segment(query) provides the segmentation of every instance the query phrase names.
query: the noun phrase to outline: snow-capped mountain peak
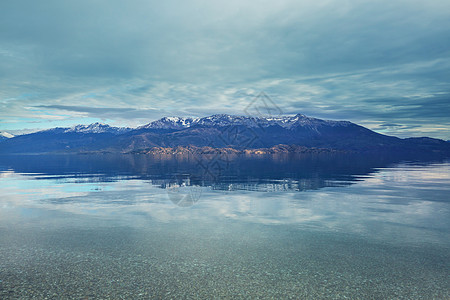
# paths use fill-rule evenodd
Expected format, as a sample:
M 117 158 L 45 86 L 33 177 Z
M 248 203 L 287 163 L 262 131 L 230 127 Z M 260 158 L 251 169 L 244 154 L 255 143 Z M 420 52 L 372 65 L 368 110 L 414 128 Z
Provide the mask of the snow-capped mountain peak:
M 207 117 L 197 118 L 165 117 L 138 128 L 139 129 L 182 129 L 194 126 L 216 126 L 220 127 L 231 126 L 244 126 L 256 128 L 257 127 L 263 128 L 277 125 L 287 129 L 291 129 L 300 126 L 315 127 L 327 125 L 330 126 L 347 126 L 351 122 L 341 121 L 334 121 L 324 120 L 308 117 L 302 114 L 287 116 L 261 117 L 245 116 L 237 116 L 225 114 L 216 114 Z
M 130 130 L 129 128 L 115 127 L 110 126 L 108 125 L 97 122 L 89 125 L 77 125 L 70 128 L 65 129 L 63 133 L 87 133 L 91 134 L 104 133 L 110 133 L 117 134 L 125 132 Z
M 89 125 L 77 125 L 67 129 L 63 132 L 67 133 L 71 132 L 82 133 L 102 133 L 106 132 L 111 128 L 109 125 L 103 124 L 97 122 Z
M 13 138 L 14 136 L 14 135 L 7 132 L 1 131 L 0 132 L 0 137 L 7 138 Z
M 268 148 L 280 145 L 290 146 L 290 145 L 348 151 L 393 151 L 397 152 L 403 148 L 406 152 L 417 149 L 450 155 L 450 146 L 447 142 L 429 138 L 401 139 L 380 134 L 358 125 L 347 121 L 330 121 L 309 117 L 301 114 L 281 116 L 237 116 L 221 114 L 198 118 L 165 117 L 140 128 L 150 128 L 146 130 L 112 127 L 106 124 L 96 123 L 88 125 L 79 125 L 69 128 L 55 128 L 19 136 L 11 139 L 1 138 L 0 143 L 0 153 L 36 153 L 61 152 L 107 152 L 111 151 L 119 153 L 153 153 L 151 149 L 155 147 L 202 147 L 244 149 Z M 155 131 L 151 128 L 160 128 Z
M 181 129 L 190 127 L 194 124 L 200 119 L 198 118 L 192 118 L 186 117 L 188 118 L 176 117 L 164 117 L 160 119 L 140 127 L 137 128 L 140 129 Z

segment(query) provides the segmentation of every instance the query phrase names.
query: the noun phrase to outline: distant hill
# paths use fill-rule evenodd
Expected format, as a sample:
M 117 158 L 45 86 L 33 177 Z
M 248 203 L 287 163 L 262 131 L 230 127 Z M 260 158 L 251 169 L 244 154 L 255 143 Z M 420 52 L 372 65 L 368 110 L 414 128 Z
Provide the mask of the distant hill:
M 268 118 L 260 117 L 236 116 L 221 114 L 200 118 L 166 117 L 134 129 L 128 128 L 112 127 L 108 125 L 96 123 L 89 125 L 80 125 L 69 128 L 57 128 L 19 136 L 5 140 L 0 145 L 0 153 L 45 153 L 66 152 L 70 153 L 91 152 L 138 153 L 169 152 L 171 148 L 186 149 L 190 147 L 197 149 L 218 149 L 227 148 L 241 151 L 253 149 L 250 153 L 258 153 L 319 151 L 328 150 L 350 152 L 406 152 L 437 153 L 448 156 L 450 152 L 450 143 L 442 140 L 430 138 L 414 138 L 402 139 L 377 133 L 359 125 L 346 121 L 335 121 L 313 118 L 300 114 L 294 116 L 272 117 Z M 259 152 L 254 149 L 264 149 Z

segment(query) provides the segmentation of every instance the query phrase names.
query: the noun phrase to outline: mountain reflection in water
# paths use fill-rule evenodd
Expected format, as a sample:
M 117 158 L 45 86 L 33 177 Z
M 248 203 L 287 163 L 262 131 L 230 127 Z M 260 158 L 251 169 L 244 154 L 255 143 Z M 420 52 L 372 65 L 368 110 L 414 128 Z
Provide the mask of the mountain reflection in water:
M 61 179 L 88 182 L 108 182 L 120 180 L 134 179 L 149 180 L 152 184 L 165 188 L 193 186 L 210 187 L 215 190 L 282 191 L 300 191 L 315 190 L 327 187 L 347 186 L 353 184 L 381 168 L 385 168 L 400 162 L 428 163 L 433 162 L 440 162 L 439 158 L 429 157 L 420 159 L 414 158 L 401 158 L 396 156 L 343 154 L 324 153 L 320 154 L 253 156 L 230 156 L 222 157 L 210 155 L 197 156 L 147 155 L 117 155 L 113 154 L 93 155 L 16 155 L 0 156 L 0 171 L 7 171 L 34 176 L 38 179 L 44 179 L 57 176 Z
M 177 298 L 360 299 L 448 299 L 450 292 L 448 285 L 450 226 L 449 210 L 450 164 L 431 157 L 419 160 L 405 157 L 320 154 L 322 155 L 229 157 L 204 156 L 190 157 L 180 156 L 114 155 L 0 156 L 0 298 L 51 298 L 57 296 L 64 299 L 107 298 Z

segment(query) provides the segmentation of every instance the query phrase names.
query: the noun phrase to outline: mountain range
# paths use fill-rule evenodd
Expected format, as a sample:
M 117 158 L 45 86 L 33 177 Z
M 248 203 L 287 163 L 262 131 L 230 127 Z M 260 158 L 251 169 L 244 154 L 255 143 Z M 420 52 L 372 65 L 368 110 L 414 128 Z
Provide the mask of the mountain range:
M 337 121 L 317 119 L 300 114 L 294 116 L 266 117 L 237 116 L 221 114 L 200 118 L 166 117 L 136 128 L 114 127 L 104 124 L 96 123 L 88 125 L 79 125 L 69 128 L 55 128 L 24 135 L 7 138 L 0 141 L 0 153 L 78 153 L 95 152 L 140 153 L 165 152 L 169 152 L 173 149 L 209 149 L 231 149 L 235 151 L 266 149 L 260 153 L 299 151 L 320 151 L 327 150 L 351 152 L 399 152 L 438 153 L 450 157 L 450 143 L 439 139 L 427 138 L 409 138 L 403 139 L 378 133 L 348 121 Z

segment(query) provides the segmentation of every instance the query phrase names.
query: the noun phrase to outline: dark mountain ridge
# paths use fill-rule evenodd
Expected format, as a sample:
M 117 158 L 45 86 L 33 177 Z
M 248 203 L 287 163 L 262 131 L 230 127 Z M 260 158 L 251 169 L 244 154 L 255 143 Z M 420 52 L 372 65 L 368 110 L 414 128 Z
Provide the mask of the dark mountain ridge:
M 328 149 L 347 152 L 390 152 L 394 151 L 421 152 L 431 152 L 449 156 L 450 150 L 450 143 L 438 139 L 428 138 L 412 138 L 402 139 L 377 133 L 359 125 L 346 121 L 336 121 L 316 119 L 299 114 L 294 116 L 270 117 L 260 117 L 236 116 L 221 114 L 200 118 L 166 117 L 135 129 L 114 127 L 104 124 L 79 125 L 69 128 L 56 128 L 25 135 L 18 136 L 2 141 L 0 145 L 0 153 L 56 153 L 66 152 L 70 153 L 89 152 L 138 153 L 149 153 L 154 149 L 161 148 L 190 147 L 229 148 L 238 150 L 263 148 L 268 149 L 278 145 L 293 145 L 314 151 L 318 149 Z M 277 147 L 273 149 L 286 149 L 286 147 Z

